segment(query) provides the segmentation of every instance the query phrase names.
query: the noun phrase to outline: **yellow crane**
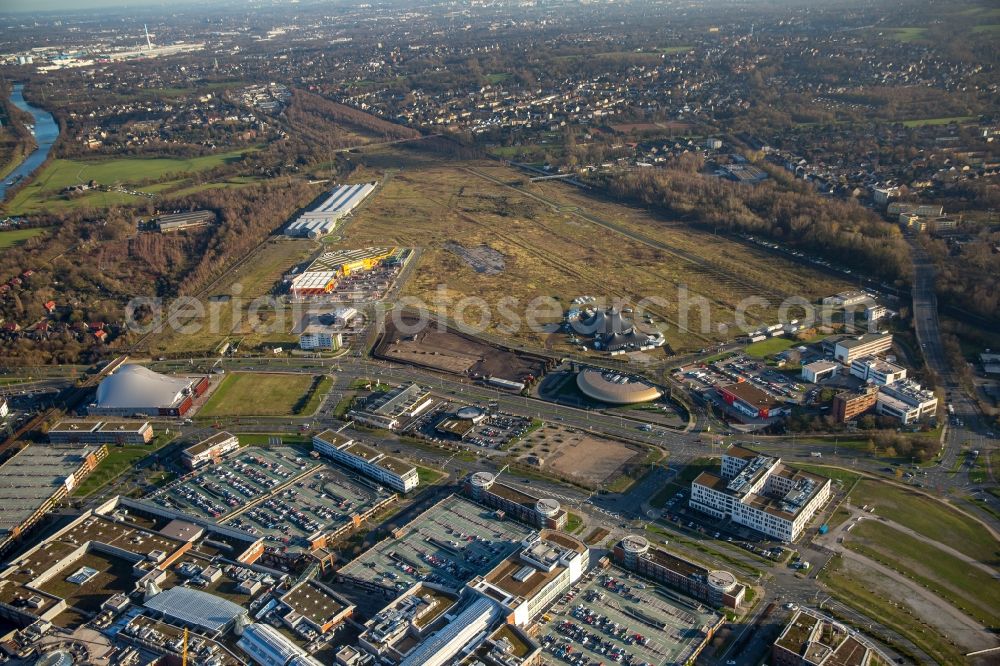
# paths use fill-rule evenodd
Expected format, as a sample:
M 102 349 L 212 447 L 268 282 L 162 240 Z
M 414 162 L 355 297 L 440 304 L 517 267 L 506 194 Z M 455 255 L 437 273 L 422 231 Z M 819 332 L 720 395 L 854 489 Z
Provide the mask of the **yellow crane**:
M 189 629 L 185 628 L 183 634 L 182 659 L 182 666 L 187 666 L 188 644 L 188 630 Z

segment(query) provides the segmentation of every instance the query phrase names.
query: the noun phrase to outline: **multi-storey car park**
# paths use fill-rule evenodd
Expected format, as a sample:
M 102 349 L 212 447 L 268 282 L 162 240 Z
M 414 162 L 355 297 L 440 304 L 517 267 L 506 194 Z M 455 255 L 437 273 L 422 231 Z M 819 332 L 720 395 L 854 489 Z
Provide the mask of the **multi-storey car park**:
M 203 467 L 146 497 L 143 503 L 192 515 L 264 538 L 267 544 L 301 550 L 322 547 L 328 539 L 336 538 L 393 501 L 394 494 L 319 460 L 312 459 L 304 450 L 292 447 L 244 449 L 221 458 L 217 464 Z
M 382 541 L 340 569 L 336 575 L 343 581 L 384 590 L 403 590 L 418 582 L 438 583 L 453 588 L 489 571 L 493 566 L 514 551 L 517 545 L 533 531 L 519 522 L 498 519 L 491 509 L 456 496 L 450 496 L 435 505 L 398 530 L 392 537 Z
M 546 654 L 556 663 L 581 655 L 591 663 L 621 663 L 665 665 L 692 663 L 725 619 L 721 614 L 707 609 L 690 599 L 667 591 L 618 567 L 613 566 L 602 570 L 592 570 L 546 613 L 547 622 L 539 634 L 539 640 Z

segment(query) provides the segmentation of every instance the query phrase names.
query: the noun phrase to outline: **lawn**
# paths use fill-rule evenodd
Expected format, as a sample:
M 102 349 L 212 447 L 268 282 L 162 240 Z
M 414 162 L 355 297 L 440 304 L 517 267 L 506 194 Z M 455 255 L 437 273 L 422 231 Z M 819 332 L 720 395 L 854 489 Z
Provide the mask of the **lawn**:
M 862 479 L 851 493 L 851 501 L 855 506 L 874 505 L 876 514 L 886 517 L 931 539 L 950 546 L 984 563 L 995 565 L 999 558 L 1000 544 L 976 521 L 942 503 L 887 483 Z
M 63 199 L 60 193 L 65 187 L 94 180 L 103 185 L 126 183 L 136 184 L 140 182 L 170 180 L 183 174 L 207 170 L 228 162 L 237 160 L 248 150 L 243 150 L 191 158 L 112 158 L 92 160 L 54 159 L 27 185 L 18 191 L 5 208 L 9 214 L 20 214 L 36 211 L 54 204 L 64 207 L 73 207 L 84 204 L 97 205 L 105 199 L 110 203 L 132 202 L 139 201 L 135 196 L 114 192 L 94 192 L 75 199 Z
M 445 476 L 445 472 L 438 471 L 427 467 L 416 465 L 420 486 L 429 486 L 436 483 Z
M 563 531 L 573 534 L 577 533 L 583 526 L 583 518 L 578 514 L 570 512 L 567 515 L 567 521 Z
M 775 337 L 748 345 L 746 349 L 746 353 L 751 356 L 757 358 L 762 358 L 775 355 L 802 343 L 798 341 L 782 337 Z
M 333 385 L 333 380 L 328 376 L 321 376 L 318 381 L 314 381 L 307 393 L 302 397 L 293 410 L 296 415 L 300 415 L 309 416 L 316 412 L 325 396 L 331 389 Z
M 27 240 L 45 232 L 45 228 L 26 228 L 7 231 L 0 231 L 0 250 L 6 249 L 23 243 Z
M 902 124 L 907 127 L 916 127 L 938 125 L 945 125 L 953 123 L 965 123 L 976 119 L 976 116 L 954 116 L 952 117 L 942 117 L 906 120 L 902 121 Z
M 956 664 L 965 663 L 963 655 L 943 637 L 932 629 L 928 630 L 920 626 L 919 621 L 903 606 L 892 601 L 873 589 L 871 585 L 850 572 L 845 571 L 840 556 L 835 556 L 820 575 L 820 579 L 827 587 L 832 595 L 842 603 L 880 622 L 908 639 L 941 664 Z M 913 655 L 909 655 L 912 662 L 916 662 Z
M 1000 611 L 994 601 L 1000 598 L 1000 582 L 985 572 L 928 543 L 914 538 L 876 521 L 863 521 L 855 527 L 846 543 L 847 547 L 897 571 L 916 581 L 986 626 L 997 626 L 1000 622 Z
M 100 462 L 97 468 L 74 489 L 73 495 L 85 497 L 92 494 L 117 477 L 132 467 L 139 461 L 154 451 L 154 447 L 147 445 L 135 445 L 137 446 L 108 447 L 108 454 L 105 459 Z
M 893 28 L 889 30 L 889 36 L 901 42 L 913 42 L 924 38 L 927 28 L 919 27 L 905 27 L 903 28 Z
M 289 416 L 295 414 L 295 409 L 313 385 L 314 376 L 305 374 L 251 373 L 236 372 L 228 374 L 199 412 L 201 417 L 247 416 Z

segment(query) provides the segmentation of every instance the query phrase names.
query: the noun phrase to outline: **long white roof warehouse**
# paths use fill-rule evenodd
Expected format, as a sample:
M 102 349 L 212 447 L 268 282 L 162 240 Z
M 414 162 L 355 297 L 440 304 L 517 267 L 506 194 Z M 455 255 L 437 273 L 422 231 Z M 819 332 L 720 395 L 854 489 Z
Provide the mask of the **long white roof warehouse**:
M 313 210 L 302 214 L 288 226 L 286 233 L 292 236 L 305 236 L 314 238 L 331 233 L 340 219 L 349 213 L 374 191 L 377 182 L 352 185 L 342 185 L 334 188 L 327 199 Z

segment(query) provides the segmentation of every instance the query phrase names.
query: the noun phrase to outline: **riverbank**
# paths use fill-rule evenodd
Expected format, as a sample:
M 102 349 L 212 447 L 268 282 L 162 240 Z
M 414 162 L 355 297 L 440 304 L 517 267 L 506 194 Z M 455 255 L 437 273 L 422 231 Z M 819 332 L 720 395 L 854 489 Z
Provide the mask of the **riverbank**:
M 31 177 L 38 168 L 46 161 L 53 146 L 59 135 L 59 126 L 52 114 L 45 110 L 31 105 L 25 99 L 23 95 L 23 84 L 16 84 L 11 92 L 10 101 L 15 107 L 31 115 L 33 119 L 34 129 L 33 133 L 35 145 L 33 150 L 23 155 L 19 163 L 16 162 L 17 154 L 15 153 L 10 162 L 10 168 L 4 167 L 5 172 L 0 180 L 0 202 L 6 198 L 8 189 Z

